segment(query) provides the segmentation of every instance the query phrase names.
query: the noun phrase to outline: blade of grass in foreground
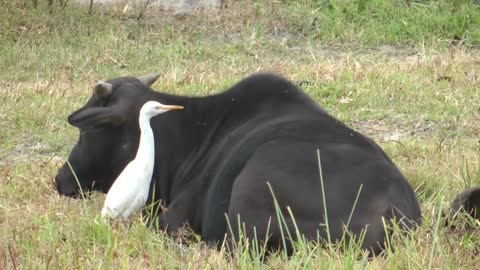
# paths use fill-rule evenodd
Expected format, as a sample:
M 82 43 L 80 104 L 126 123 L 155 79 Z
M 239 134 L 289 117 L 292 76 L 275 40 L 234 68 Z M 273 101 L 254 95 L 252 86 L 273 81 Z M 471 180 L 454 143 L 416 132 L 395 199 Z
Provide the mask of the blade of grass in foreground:
M 328 244 L 332 244 L 330 233 L 328 218 L 328 214 L 327 209 L 325 191 L 324 182 L 321 164 L 320 151 L 321 150 L 317 149 L 317 155 L 319 172 L 321 187 L 322 196 L 324 213 L 325 227 L 326 227 Z
M 67 159 L 67 163 L 75 179 L 80 191 L 80 193 L 82 200 L 85 200 L 85 196 L 82 188 L 78 178 L 76 174 L 69 161 Z

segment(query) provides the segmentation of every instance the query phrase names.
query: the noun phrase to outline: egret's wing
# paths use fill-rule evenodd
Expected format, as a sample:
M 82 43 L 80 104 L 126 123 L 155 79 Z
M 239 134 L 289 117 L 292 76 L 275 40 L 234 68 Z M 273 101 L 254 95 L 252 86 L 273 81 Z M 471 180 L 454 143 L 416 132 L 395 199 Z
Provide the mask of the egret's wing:
M 146 195 L 140 192 L 141 193 L 137 193 L 135 199 L 131 201 L 131 203 L 127 210 L 124 213 L 123 218 L 125 219 L 129 217 L 126 215 L 130 215 L 140 210 L 145 204 L 147 197 Z
M 116 214 L 116 216 L 122 213 L 129 208 L 131 203 L 135 200 L 138 192 L 134 183 L 135 183 L 139 180 L 135 179 L 138 178 L 138 173 L 134 170 L 134 166 L 132 166 L 132 163 L 129 163 L 122 172 L 117 178 L 107 194 L 106 199 L 104 204 L 104 208 L 107 208 L 108 213 Z
M 118 218 L 120 214 L 116 209 L 112 209 L 110 208 L 106 205 L 104 205 L 104 207 L 102 209 L 102 217 L 105 219 L 109 218 L 113 219 L 117 219 Z

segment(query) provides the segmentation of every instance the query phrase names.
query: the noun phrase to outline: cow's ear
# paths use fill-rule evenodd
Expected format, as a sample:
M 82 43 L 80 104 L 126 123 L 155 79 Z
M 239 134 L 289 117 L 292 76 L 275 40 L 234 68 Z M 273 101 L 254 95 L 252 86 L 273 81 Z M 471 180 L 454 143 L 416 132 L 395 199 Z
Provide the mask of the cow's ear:
M 93 91 L 94 96 L 100 99 L 108 96 L 112 93 L 113 85 L 109 83 L 101 81 L 100 81 L 95 84 Z
M 139 77 L 138 78 L 139 80 L 143 82 L 146 86 L 150 87 L 152 85 L 157 81 L 160 76 L 160 74 L 156 73 L 152 73 L 147 75 Z
M 70 124 L 81 129 L 86 129 L 106 124 L 110 124 L 116 126 L 123 124 L 126 120 L 126 116 L 127 114 L 120 104 L 115 106 L 103 107 L 85 107 L 78 110 L 71 114 L 67 119 L 69 124 Z
M 451 209 L 452 214 L 457 214 L 462 212 L 466 213 L 475 219 L 480 220 L 480 186 L 467 189 L 458 195 L 453 201 L 450 206 L 450 211 Z

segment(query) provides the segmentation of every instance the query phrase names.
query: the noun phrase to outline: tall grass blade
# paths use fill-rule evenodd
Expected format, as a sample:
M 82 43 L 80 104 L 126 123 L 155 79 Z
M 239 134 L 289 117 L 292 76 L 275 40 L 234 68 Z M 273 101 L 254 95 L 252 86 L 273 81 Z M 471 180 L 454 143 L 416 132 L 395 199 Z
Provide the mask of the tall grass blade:
M 439 204 L 437 210 L 437 216 L 433 233 L 433 242 L 432 244 L 430 256 L 427 269 L 432 269 L 432 265 L 434 258 L 436 250 L 438 243 L 439 234 L 439 230 L 441 222 L 442 212 L 442 208 L 441 206 L 444 199 L 443 195 L 442 198 L 439 202 Z
M 289 231 L 284 219 L 283 214 L 277 200 L 275 196 L 272 188 L 269 182 L 267 180 L 267 186 L 268 186 L 271 193 L 274 201 L 275 211 L 277 216 L 279 227 L 280 232 L 282 240 L 282 245 L 283 243 L 285 257 L 287 257 L 288 256 L 287 251 L 287 247 L 285 237 L 283 230 L 283 226 L 285 225 L 285 227 L 290 238 L 290 242 L 292 239 Z
M 318 162 L 319 174 L 321 186 L 322 198 L 323 202 L 324 214 L 325 225 L 327 233 L 327 238 L 328 244 L 331 244 L 332 243 L 331 238 L 329 227 L 328 217 L 328 213 L 327 209 L 325 191 L 324 182 L 322 169 L 321 162 L 320 151 L 321 150 L 317 149 L 317 156 Z
M 83 201 L 85 198 L 83 190 L 77 176 L 74 170 L 73 169 L 73 168 L 68 160 L 66 161 L 75 179 L 80 191 L 80 194 L 82 198 Z
M 350 222 L 353 215 L 353 213 L 356 207 L 356 205 L 358 201 L 361 191 L 363 187 L 363 184 L 361 184 L 359 189 L 357 193 L 357 195 L 355 199 L 354 204 L 353 206 L 347 222 L 346 227 L 347 229 L 349 226 Z

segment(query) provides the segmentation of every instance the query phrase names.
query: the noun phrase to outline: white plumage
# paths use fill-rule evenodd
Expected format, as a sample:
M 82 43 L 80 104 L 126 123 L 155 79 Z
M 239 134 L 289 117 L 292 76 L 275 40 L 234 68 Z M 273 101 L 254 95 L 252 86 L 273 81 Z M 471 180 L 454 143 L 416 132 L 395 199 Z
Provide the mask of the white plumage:
M 155 149 L 154 136 L 150 124 L 150 119 L 155 116 L 164 112 L 171 110 L 183 109 L 183 106 L 171 105 L 164 105 L 155 101 L 148 101 L 142 107 L 139 114 L 140 138 L 139 147 L 135 157 L 124 169 L 117 178 L 110 189 L 106 197 L 102 211 L 102 215 L 105 219 L 109 218 L 114 219 L 120 218 L 125 221 L 134 213 L 141 209 L 144 206 L 148 196 L 149 187 L 153 172 L 155 156 Z

